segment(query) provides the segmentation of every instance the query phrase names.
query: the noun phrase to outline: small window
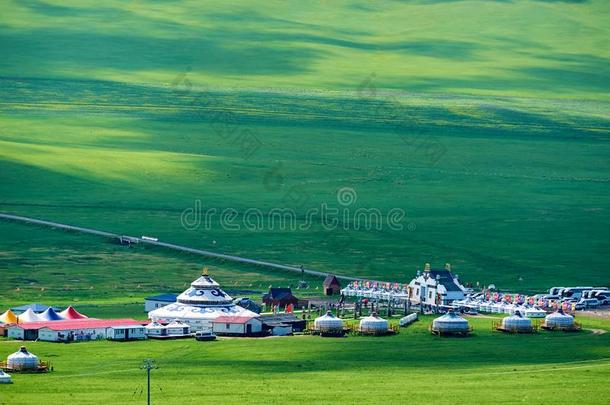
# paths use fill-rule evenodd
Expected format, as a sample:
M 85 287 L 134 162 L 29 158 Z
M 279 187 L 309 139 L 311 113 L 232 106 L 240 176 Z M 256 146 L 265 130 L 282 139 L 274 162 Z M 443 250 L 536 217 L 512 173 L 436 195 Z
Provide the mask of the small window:
M 226 329 L 230 329 L 230 325 L 228 322 L 226 325 Z

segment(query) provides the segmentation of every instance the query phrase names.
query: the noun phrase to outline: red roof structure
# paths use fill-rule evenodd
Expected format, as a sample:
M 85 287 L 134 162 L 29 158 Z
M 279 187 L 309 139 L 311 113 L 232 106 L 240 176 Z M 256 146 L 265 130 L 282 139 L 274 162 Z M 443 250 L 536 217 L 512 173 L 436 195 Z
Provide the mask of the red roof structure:
M 244 324 L 252 319 L 256 318 L 254 317 L 242 316 L 220 316 L 211 322 L 214 323 L 221 323 L 240 324 Z
M 53 321 L 33 322 L 12 325 L 27 330 L 33 330 L 45 328 L 56 331 L 79 329 L 93 329 L 121 326 L 142 325 L 148 323 L 131 319 L 112 319 L 106 320 L 91 318 L 85 318 L 87 319 Z
M 77 311 L 71 306 L 70 306 L 58 314 L 63 318 L 68 320 L 79 319 L 84 319 L 88 318 L 88 317 L 82 314 Z

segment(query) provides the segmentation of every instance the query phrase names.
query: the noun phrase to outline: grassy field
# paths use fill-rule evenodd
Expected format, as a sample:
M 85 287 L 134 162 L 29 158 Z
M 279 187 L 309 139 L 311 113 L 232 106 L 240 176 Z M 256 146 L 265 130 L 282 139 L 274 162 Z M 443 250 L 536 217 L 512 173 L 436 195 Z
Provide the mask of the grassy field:
M 545 1 L 253 1 L 211 2 L 0 0 L 0 211 L 131 235 L 151 235 L 167 242 L 364 278 L 408 282 L 427 261 L 438 267 L 449 261 L 463 282 L 493 283 L 504 289 L 538 293 L 555 285 L 610 285 L 607 269 L 610 235 L 610 94 L 609 3 L 603 0 Z M 137 368 L 145 357 L 154 357 L 161 367 L 154 371 L 153 396 L 168 403 L 312 402 L 317 403 L 496 403 L 500 402 L 607 403 L 610 372 L 610 334 L 579 333 L 508 336 L 490 333 L 490 318 L 473 319 L 477 335 L 467 339 L 438 339 L 427 334 L 428 318 L 394 337 L 230 339 L 203 345 L 192 341 L 72 344 L 28 343 L 29 348 L 56 366 L 49 375 L 15 375 L 15 384 L 0 388 L 0 403 L 126 403 L 143 401 L 144 374 Z M 90 316 L 143 318 L 142 299 L 152 293 L 183 290 L 205 264 L 229 293 L 256 297 L 269 286 L 296 286 L 299 276 L 153 249 L 127 248 L 93 237 L 0 221 L 0 309 L 32 301 L 62 306 L 72 304 Z M 202 211 L 233 209 L 242 225 L 249 209 L 261 210 L 263 221 L 272 220 L 271 209 L 292 209 L 299 229 L 228 229 L 216 215 L 208 226 L 183 220 L 200 205 Z M 393 209 L 405 210 L 400 229 L 356 229 L 355 210 L 376 208 L 381 213 L 375 224 L 387 222 Z M 323 206 L 350 211 L 334 231 L 308 213 Z M 0 339 L 0 358 L 16 350 L 20 343 Z M 587 328 L 610 329 L 608 320 L 584 319 Z M 314 288 L 298 293 L 317 296 L 320 280 L 307 278 Z M 338 200 L 338 190 L 348 190 L 353 201 Z
M 162 5 L 157 2 L 27 2 L 6 1 L 0 25 L 0 110 L 0 210 L 134 235 L 151 234 L 167 241 L 344 274 L 407 282 L 426 261 L 438 266 L 450 261 L 461 279 L 536 292 L 556 284 L 610 284 L 607 272 L 610 167 L 608 75 L 607 18 L 610 10 L 605 1 L 470 2 L 466 1 L 360 2 L 316 2 L 307 6 L 286 2 L 221 4 L 184 2 Z M 358 197 L 348 209 L 377 208 L 385 219 L 392 208 L 404 210 L 401 230 L 356 230 L 350 219 L 343 228 L 329 231 L 318 221 L 304 230 L 226 230 L 214 219 L 209 228 L 184 229 L 179 216 L 201 200 L 203 209 L 234 209 L 241 217 L 249 209 L 291 208 L 302 224 L 309 210 L 325 205 L 338 208 L 337 189 L 353 188 Z M 10 249 L 16 228 L 10 227 L 0 240 L 0 249 Z M 59 235 L 50 245 L 64 244 L 64 235 Z M 473 32 L 469 26 L 487 27 Z
M 301 276 L 297 274 L 270 271 L 256 267 L 239 266 L 221 261 L 202 261 L 201 257 L 173 253 L 161 250 L 120 246 L 100 238 L 8 223 L 0 223 L 0 233 L 11 236 L 9 242 L 5 241 L 0 256 L 0 285 L 5 286 L 0 293 L 0 312 L 23 303 L 40 302 L 61 307 L 72 304 L 88 316 L 105 318 L 112 317 L 134 317 L 138 319 L 146 319 L 143 309 L 144 297 L 165 292 L 181 293 L 201 272 L 202 267 L 207 266 L 210 272 L 222 285 L 224 290 L 234 297 L 248 296 L 260 300 L 260 296 L 271 285 L 278 287 L 297 286 Z M 299 291 L 298 295 L 303 297 L 320 294 L 321 279 L 305 276 L 311 288 Z
M 610 376 L 610 334 L 595 335 L 588 331 L 577 333 L 542 333 L 538 335 L 506 335 L 490 332 L 491 319 L 471 319 L 476 334 L 468 338 L 440 338 L 431 336 L 426 328 L 431 318 L 426 317 L 395 336 L 374 338 L 352 336 L 341 339 L 302 336 L 260 339 L 223 339 L 210 343 L 190 341 L 152 341 L 125 343 L 99 342 L 72 344 L 28 343 L 28 348 L 42 358 L 52 362 L 55 371 L 46 375 L 14 375 L 14 385 L 0 387 L 0 403 L 38 404 L 43 397 L 46 403 L 98 403 L 102 402 L 129 403 L 145 401 L 146 385 L 145 373 L 137 368 L 145 357 L 154 358 L 160 368 L 152 372 L 152 396 L 155 403 L 284 403 L 288 402 L 321 403 L 518 403 L 571 403 L 604 404 L 610 391 L 607 381 Z M 21 342 L 0 341 L 0 358 L 16 350 Z M 582 319 L 586 327 L 610 329 L 608 321 Z

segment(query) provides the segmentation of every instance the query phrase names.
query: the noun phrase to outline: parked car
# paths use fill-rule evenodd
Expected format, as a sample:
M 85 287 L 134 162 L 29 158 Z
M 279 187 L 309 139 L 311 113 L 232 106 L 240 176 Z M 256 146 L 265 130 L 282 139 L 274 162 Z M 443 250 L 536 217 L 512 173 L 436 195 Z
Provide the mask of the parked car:
M 606 305 L 610 304 L 610 294 L 598 294 L 596 297 L 601 305 Z
M 600 304 L 599 300 L 597 299 L 582 299 L 577 303 L 575 309 L 580 310 L 591 308 L 597 308 Z
M 210 331 L 199 331 L 195 333 L 195 339 L 198 341 L 212 341 L 216 339 L 217 338 L 215 334 Z

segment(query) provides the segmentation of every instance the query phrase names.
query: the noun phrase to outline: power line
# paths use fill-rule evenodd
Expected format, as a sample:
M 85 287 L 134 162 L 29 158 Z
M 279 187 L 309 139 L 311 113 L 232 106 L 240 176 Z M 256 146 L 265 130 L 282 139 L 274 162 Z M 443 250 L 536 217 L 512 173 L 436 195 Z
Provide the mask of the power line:
M 159 367 L 155 364 L 155 360 L 153 359 L 147 358 L 149 359 L 145 359 L 143 363 L 140 367 L 141 369 L 146 370 L 147 374 L 147 404 L 150 405 L 151 403 L 151 370 L 156 369 Z

